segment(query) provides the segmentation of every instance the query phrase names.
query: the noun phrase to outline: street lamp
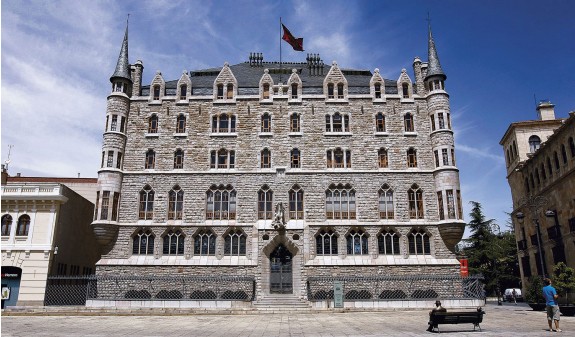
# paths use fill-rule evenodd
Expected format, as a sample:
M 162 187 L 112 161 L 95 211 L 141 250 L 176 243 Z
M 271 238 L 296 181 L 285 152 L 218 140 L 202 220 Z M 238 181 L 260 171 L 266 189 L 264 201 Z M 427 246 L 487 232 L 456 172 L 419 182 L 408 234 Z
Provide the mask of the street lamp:
M 541 242 L 540 226 L 538 217 L 539 213 L 548 202 L 548 198 L 541 196 L 536 197 L 525 197 L 520 199 L 519 203 L 520 207 L 524 207 L 530 211 L 531 218 L 534 222 L 536 230 L 537 244 L 538 249 L 539 261 L 544 278 L 546 273 L 542 251 Z M 523 224 L 525 216 L 524 212 L 518 211 L 515 215 L 519 223 Z M 547 210 L 544 214 L 548 217 L 555 217 L 555 211 Z

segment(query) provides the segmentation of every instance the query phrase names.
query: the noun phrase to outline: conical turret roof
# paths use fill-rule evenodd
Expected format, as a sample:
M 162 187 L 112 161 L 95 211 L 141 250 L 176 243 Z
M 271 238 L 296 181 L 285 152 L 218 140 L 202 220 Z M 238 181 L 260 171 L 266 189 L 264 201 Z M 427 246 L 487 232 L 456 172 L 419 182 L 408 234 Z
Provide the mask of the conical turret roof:
M 441 76 L 446 80 L 446 76 L 441 67 L 439 59 L 432 34 L 430 23 L 428 29 L 428 68 L 425 80 L 426 79 L 432 76 Z
M 124 78 L 131 81 L 131 74 L 128 56 L 128 26 L 126 26 L 125 35 L 123 40 L 121 49 L 120 53 L 118 57 L 117 64 L 114 72 L 110 80 L 112 81 L 113 78 Z

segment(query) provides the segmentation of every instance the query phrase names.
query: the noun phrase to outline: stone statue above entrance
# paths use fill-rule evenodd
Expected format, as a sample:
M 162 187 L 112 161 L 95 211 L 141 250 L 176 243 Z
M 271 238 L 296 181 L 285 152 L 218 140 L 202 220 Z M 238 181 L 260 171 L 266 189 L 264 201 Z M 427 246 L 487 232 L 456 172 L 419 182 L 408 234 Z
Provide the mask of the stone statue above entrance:
M 286 221 L 285 220 L 285 209 L 282 203 L 283 202 L 280 202 L 276 204 L 274 216 L 272 223 L 273 228 L 276 230 L 285 230 Z

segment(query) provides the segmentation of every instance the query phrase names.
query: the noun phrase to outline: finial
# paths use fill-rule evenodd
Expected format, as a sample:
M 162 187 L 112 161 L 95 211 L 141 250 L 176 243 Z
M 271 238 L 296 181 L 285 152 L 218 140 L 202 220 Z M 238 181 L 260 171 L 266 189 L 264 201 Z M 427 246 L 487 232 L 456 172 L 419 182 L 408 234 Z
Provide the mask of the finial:
M 379 68 L 375 68 L 374 71 L 374 73 L 379 74 Z
M 229 67 L 229 63 L 227 61 L 224 63 L 224 67 Z

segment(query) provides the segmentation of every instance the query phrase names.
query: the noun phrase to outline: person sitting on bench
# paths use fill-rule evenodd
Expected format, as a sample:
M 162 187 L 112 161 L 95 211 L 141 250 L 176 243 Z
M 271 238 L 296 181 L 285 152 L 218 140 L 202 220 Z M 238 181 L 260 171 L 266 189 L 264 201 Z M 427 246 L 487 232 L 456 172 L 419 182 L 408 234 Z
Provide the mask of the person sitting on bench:
M 432 313 L 437 312 L 447 312 L 447 311 L 443 306 L 442 308 L 441 303 L 438 299 L 435 303 L 436 307 L 431 310 L 429 314 L 431 315 Z M 437 328 L 437 325 L 433 325 L 430 320 L 430 323 L 428 329 L 425 331 L 432 332 L 434 328 Z

